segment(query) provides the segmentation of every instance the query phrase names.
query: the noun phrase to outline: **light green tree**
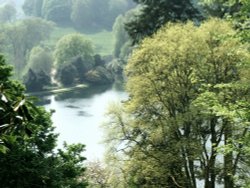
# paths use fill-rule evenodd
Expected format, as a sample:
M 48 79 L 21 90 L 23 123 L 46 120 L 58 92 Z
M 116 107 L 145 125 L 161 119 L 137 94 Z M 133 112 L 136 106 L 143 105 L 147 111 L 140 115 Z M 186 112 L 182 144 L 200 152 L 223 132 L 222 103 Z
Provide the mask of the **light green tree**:
M 69 34 L 64 36 L 57 42 L 54 53 L 55 63 L 58 65 L 63 64 L 67 62 L 71 62 L 74 59 L 78 57 L 80 57 L 84 59 L 90 60 L 90 62 L 89 67 L 94 66 L 90 64 L 93 63 L 92 58 L 94 52 L 93 51 L 93 47 L 91 41 L 87 40 L 83 35 L 76 33 L 72 33 L 74 34 Z
M 28 69 L 31 69 L 36 72 L 40 72 L 42 71 L 48 75 L 52 74 L 51 73 L 51 71 L 53 64 L 53 59 L 52 54 L 45 49 L 39 46 L 35 46 L 37 47 L 33 47 L 29 55 L 27 64 L 25 68 L 26 70 L 24 73 L 24 74 L 27 73 Z
M 48 38 L 53 28 L 53 24 L 50 22 L 48 22 L 39 18 L 33 18 L 31 19 L 27 19 L 16 22 L 11 24 L 5 25 L 2 26 L 1 30 L 3 34 L 5 46 L 3 50 L 4 52 L 8 54 L 14 65 L 16 74 L 14 75 L 19 79 L 21 79 L 22 71 L 23 71 L 26 64 L 26 57 L 31 49 L 42 41 Z
M 242 142 L 247 136 L 246 130 L 249 129 L 249 111 L 248 107 L 249 99 L 249 85 L 245 84 L 246 77 L 249 73 L 249 54 L 246 46 L 241 43 L 231 25 L 221 20 L 216 19 L 205 22 L 198 27 L 191 23 L 185 24 L 169 24 L 157 32 L 153 37 L 144 39 L 137 49 L 133 53 L 126 68 L 128 78 L 127 89 L 130 97 L 124 105 L 124 111 L 130 119 L 123 118 L 114 108 L 109 125 L 114 132 L 107 137 L 109 143 L 116 142 L 111 152 L 123 151 L 123 169 L 127 174 L 124 181 L 128 182 L 129 187 L 179 187 L 194 188 L 199 187 L 198 179 L 204 183 L 204 188 L 215 188 L 220 182 L 227 188 L 244 185 L 249 174 L 242 170 L 250 167 L 246 163 L 248 154 L 245 152 L 249 146 L 246 142 Z

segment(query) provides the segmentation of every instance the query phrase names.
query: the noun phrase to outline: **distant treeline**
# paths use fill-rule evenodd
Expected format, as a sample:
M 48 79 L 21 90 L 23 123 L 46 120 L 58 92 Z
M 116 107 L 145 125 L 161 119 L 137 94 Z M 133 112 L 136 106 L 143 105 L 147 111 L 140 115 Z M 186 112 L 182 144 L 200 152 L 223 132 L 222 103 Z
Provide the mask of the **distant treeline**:
M 124 13 L 128 10 L 135 6 L 132 0 L 109 0 L 105 1 L 101 0 L 25 0 L 23 7 L 24 13 L 28 16 L 42 17 L 43 18 L 54 22 L 61 26 L 73 26 L 77 29 L 83 31 L 90 31 L 90 32 L 102 30 L 102 29 L 111 30 L 114 22 L 116 18 L 119 14 Z

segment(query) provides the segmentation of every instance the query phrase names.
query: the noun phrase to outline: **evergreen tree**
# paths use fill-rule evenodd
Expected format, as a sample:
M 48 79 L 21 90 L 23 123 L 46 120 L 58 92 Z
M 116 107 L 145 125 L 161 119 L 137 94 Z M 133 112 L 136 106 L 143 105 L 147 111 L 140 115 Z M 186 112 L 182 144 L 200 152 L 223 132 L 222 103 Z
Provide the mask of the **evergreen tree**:
M 170 21 L 172 22 L 176 22 L 180 21 L 184 22 L 188 20 L 198 21 L 202 19 L 202 16 L 200 11 L 196 4 L 191 0 L 137 0 L 133 0 L 141 6 L 141 12 L 137 15 L 130 21 L 126 25 L 126 29 L 131 38 L 133 39 L 134 43 L 138 43 L 142 39 L 147 36 L 151 36 L 154 32 L 158 30 L 161 26 Z

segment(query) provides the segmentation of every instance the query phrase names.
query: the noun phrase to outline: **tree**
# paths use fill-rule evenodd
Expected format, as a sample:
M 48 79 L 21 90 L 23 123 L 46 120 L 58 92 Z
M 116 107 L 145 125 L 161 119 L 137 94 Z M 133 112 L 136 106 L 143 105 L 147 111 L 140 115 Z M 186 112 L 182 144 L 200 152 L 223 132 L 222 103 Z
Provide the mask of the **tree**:
M 0 163 L 1 167 L 0 174 L 1 187 L 17 188 L 26 187 L 53 187 L 57 188 L 66 187 L 86 187 L 86 182 L 81 178 L 85 169 L 82 162 L 86 159 L 81 155 L 84 150 L 84 145 L 80 144 L 74 145 L 65 145 L 64 149 L 59 149 L 57 152 L 55 151 L 57 135 L 53 132 L 54 128 L 52 125 L 51 117 L 51 113 L 46 112 L 44 108 L 35 106 L 29 97 L 25 97 L 24 88 L 20 83 L 9 79 L 12 70 L 6 63 L 2 56 L 0 56 L 0 69 L 1 73 L 0 78 Z
M 93 50 L 92 43 L 88 40 L 82 35 L 81 34 L 73 33 L 74 34 L 69 34 L 62 37 L 57 43 L 55 48 L 54 57 L 57 65 L 63 64 L 63 63 L 72 61 L 75 58 L 80 57 L 85 60 L 90 60 L 90 62 L 88 66 L 90 67 L 94 66 L 91 63 L 92 58 L 93 54 Z
M 5 47 L 4 51 L 8 53 L 13 61 L 13 64 L 15 68 L 16 74 L 15 76 L 19 79 L 21 79 L 21 74 L 26 63 L 26 58 L 28 54 L 28 53 L 33 47 L 38 45 L 41 41 L 47 39 L 49 36 L 53 28 L 53 24 L 39 18 L 33 18 L 31 19 L 27 19 L 20 21 L 14 23 L 9 25 L 4 25 L 2 29 L 1 27 L 4 37 L 5 41 Z
M 74 27 L 79 30 L 88 31 L 93 29 L 95 22 L 94 24 L 93 17 L 93 11 L 90 6 L 90 1 L 88 0 L 77 0 L 73 1 L 71 16 L 71 19 L 74 24 Z
M 207 15 L 216 17 L 223 18 L 226 16 L 233 15 L 239 11 L 241 7 L 241 2 L 237 0 L 230 1 L 228 0 L 202 0 L 201 2 L 204 8 Z
M 42 9 L 43 1 L 45 0 L 25 0 L 22 7 L 25 14 L 25 15 L 29 16 L 33 16 L 40 17 L 42 16 Z
M 71 8 L 72 4 L 70 0 L 45 0 L 43 1 L 42 12 L 42 17 L 46 19 L 54 22 L 60 25 L 67 25 L 71 24 L 70 16 L 71 14 Z
M 93 188 L 106 188 L 110 187 L 110 184 L 108 183 L 109 177 L 109 172 L 102 162 L 98 161 L 91 161 L 87 163 L 86 179 L 87 179 L 89 184 L 88 187 Z
M 58 80 L 61 83 L 65 86 L 69 86 L 74 84 L 75 82 L 76 84 L 76 79 L 78 75 L 76 74 L 78 73 L 75 66 L 72 64 L 64 64 L 57 70 L 57 74 L 56 76 Z
M 122 111 L 114 109 L 110 114 L 110 128 L 112 132 L 109 136 L 109 142 L 117 144 L 112 147 L 112 152 L 120 151 L 123 155 L 123 169 L 127 175 L 125 180 L 132 187 L 181 187 L 192 188 L 201 187 L 198 183 L 198 179 L 204 183 L 204 188 L 214 188 L 219 184 L 223 184 L 226 188 L 245 185 L 249 173 L 242 170 L 250 167 L 246 164 L 248 153 L 249 143 L 242 141 L 247 139 L 248 121 L 249 85 L 244 83 L 249 72 L 249 54 L 246 46 L 241 43 L 231 25 L 221 20 L 216 19 L 205 22 L 198 28 L 190 22 L 186 24 L 170 24 L 159 30 L 152 38 L 145 38 L 139 46 L 133 53 L 126 68 L 128 78 L 127 89 L 130 97 L 123 107 Z
M 29 69 L 31 69 L 36 72 L 40 72 L 42 71 L 48 75 L 49 76 L 50 76 L 52 67 L 53 65 L 53 59 L 51 53 L 48 52 L 48 49 L 45 49 L 39 46 L 35 46 L 37 47 L 33 47 L 30 52 L 29 55 L 27 62 L 27 64 L 25 68 L 28 70 Z
M 34 71 L 31 69 L 30 68 L 24 77 L 24 83 L 28 92 L 33 92 L 42 91 L 44 88 L 44 86 L 48 86 L 51 85 L 51 80 L 50 76 L 43 71 L 42 70 L 38 71 Z
M 145 37 L 150 36 L 156 31 L 163 25 L 168 22 L 176 22 L 180 21 L 184 22 L 188 20 L 199 21 L 203 18 L 200 11 L 196 4 L 189 0 L 177 0 L 173 1 L 169 0 L 150 0 L 152 1 L 144 0 L 133 0 L 141 6 L 141 12 L 137 14 L 134 18 L 126 24 L 126 29 L 129 35 L 133 40 L 134 43 L 137 43 Z
M 10 4 L 5 4 L 4 6 L 0 7 L 0 22 L 11 22 L 15 20 L 16 18 L 16 12 L 17 12 L 14 6 Z
M 104 29 L 109 30 L 111 30 L 114 22 L 117 16 L 124 13 L 128 10 L 132 8 L 134 5 L 131 1 L 132 0 L 109 0 L 105 1 L 99 0 L 76 0 L 72 2 L 71 20 L 73 21 L 75 28 L 76 28 L 81 31 L 90 32 L 97 32 Z

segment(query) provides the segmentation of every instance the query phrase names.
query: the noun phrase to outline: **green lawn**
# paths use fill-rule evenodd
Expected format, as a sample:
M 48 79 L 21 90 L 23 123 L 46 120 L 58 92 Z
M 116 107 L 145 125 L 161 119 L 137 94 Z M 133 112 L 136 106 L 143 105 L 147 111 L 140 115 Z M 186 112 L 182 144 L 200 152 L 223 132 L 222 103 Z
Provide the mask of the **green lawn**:
M 87 34 L 81 33 L 84 35 L 90 40 L 92 41 L 94 47 L 95 53 L 97 53 L 101 55 L 108 55 L 112 54 L 114 41 L 112 32 L 107 31 L 104 31 L 100 32 L 91 34 Z M 59 39 L 65 35 L 78 32 L 73 28 L 69 27 L 65 28 L 56 27 L 52 33 L 50 39 L 45 43 L 52 47 L 54 46 Z

